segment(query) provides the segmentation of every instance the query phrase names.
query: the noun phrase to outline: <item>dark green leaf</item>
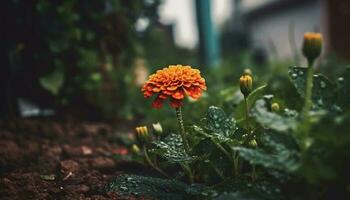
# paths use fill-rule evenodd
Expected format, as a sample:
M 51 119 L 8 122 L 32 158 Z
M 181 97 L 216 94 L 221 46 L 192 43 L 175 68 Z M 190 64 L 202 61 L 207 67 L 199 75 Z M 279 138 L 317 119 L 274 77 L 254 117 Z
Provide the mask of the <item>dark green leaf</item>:
M 257 181 L 253 182 L 237 179 L 232 179 L 226 181 L 215 187 L 215 191 L 216 189 L 220 195 L 213 199 L 218 200 L 226 200 L 230 199 L 247 200 L 277 200 L 284 199 L 278 184 L 270 180 L 258 179 Z
M 156 148 L 151 150 L 151 152 L 159 155 L 163 157 L 169 161 L 170 162 L 179 162 L 192 161 L 196 157 L 190 156 L 185 152 L 181 136 L 177 134 L 170 134 L 170 135 L 166 137 L 163 141 L 155 141 L 154 143 L 156 147 Z
M 224 135 L 220 133 L 215 132 L 207 131 L 202 128 L 198 126 L 194 125 L 192 128 L 194 134 L 198 134 L 205 137 L 206 138 L 210 138 L 210 139 L 220 143 L 227 143 L 233 145 L 237 145 L 242 143 L 238 140 L 234 138 L 227 137 Z M 233 137 L 235 136 L 230 136 Z
M 342 108 L 347 111 L 350 111 L 350 67 L 348 67 L 345 71 L 342 77 L 339 77 L 337 83 L 338 86 L 337 89 L 338 94 L 337 101 Z
M 297 125 L 297 122 L 295 118 L 296 112 L 294 112 L 293 111 L 294 115 L 291 114 L 292 112 L 291 110 L 286 110 L 285 115 L 286 116 L 283 116 L 273 112 L 270 112 L 267 107 L 267 103 L 268 104 L 265 100 L 261 99 L 255 103 L 255 107 L 253 108 L 252 113 L 253 116 L 259 124 L 266 128 L 272 129 L 278 131 L 284 132 L 286 131 L 295 129 Z
M 49 74 L 40 78 L 39 81 L 41 86 L 48 91 L 53 95 L 57 95 L 59 92 L 63 84 L 64 80 L 64 73 L 63 69 L 59 68 L 56 69 L 56 70 Z
M 263 144 L 269 148 L 263 149 L 262 148 L 256 149 L 252 149 L 244 147 L 234 147 L 234 150 L 238 151 L 240 156 L 246 160 L 253 164 L 261 165 L 268 168 L 276 169 L 289 172 L 295 171 L 300 165 L 300 156 L 297 150 L 293 148 L 289 148 L 280 141 L 276 141 L 276 139 L 272 137 L 268 134 L 266 134 L 263 139 Z
M 232 137 L 236 129 L 236 125 L 234 119 L 230 117 L 228 117 L 224 111 L 221 108 L 213 106 L 210 106 L 207 112 L 205 122 L 206 120 L 205 128 L 213 132 L 221 135 L 224 137 L 228 138 Z
M 314 77 L 313 81 L 312 100 L 315 106 L 322 107 L 327 107 L 332 106 L 334 105 L 335 95 L 335 85 L 325 76 L 321 74 L 315 74 Z M 294 67 L 289 67 L 289 76 L 291 81 L 294 85 L 301 96 L 303 99 L 305 96 L 306 84 L 307 72 L 307 68 L 292 66 Z
M 108 192 L 112 191 L 116 192 L 121 195 L 126 196 L 138 196 L 152 198 L 170 200 L 179 200 L 186 199 L 186 191 L 187 185 L 181 182 L 175 180 L 171 180 L 151 177 L 133 175 L 129 175 L 125 174 L 117 177 L 112 181 L 106 185 L 105 190 Z

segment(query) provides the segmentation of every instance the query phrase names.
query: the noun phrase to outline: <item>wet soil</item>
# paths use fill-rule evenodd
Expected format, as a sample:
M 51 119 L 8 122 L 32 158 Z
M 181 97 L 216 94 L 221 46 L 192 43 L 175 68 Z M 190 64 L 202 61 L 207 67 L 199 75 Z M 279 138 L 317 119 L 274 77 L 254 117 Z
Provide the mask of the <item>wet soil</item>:
M 108 193 L 103 190 L 104 185 L 115 176 L 124 173 L 123 169 L 128 168 L 127 162 L 117 158 L 122 158 L 130 153 L 128 149 L 114 141 L 119 134 L 111 126 L 101 123 L 92 123 L 72 121 L 68 122 L 58 122 L 53 120 L 37 119 L 20 120 L 14 120 L 1 125 L 0 132 L 0 199 L 6 200 L 27 199 L 69 199 L 94 200 L 117 199 L 135 199 L 132 197 L 124 198 L 115 193 Z

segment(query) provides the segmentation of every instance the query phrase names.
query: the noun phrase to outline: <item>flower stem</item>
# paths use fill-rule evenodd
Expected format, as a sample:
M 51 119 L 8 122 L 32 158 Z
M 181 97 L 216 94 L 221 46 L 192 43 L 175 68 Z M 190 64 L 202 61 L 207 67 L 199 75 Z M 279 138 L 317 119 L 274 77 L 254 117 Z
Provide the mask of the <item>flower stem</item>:
M 237 153 L 238 152 L 233 152 L 233 156 L 234 168 L 234 174 L 236 178 L 239 174 L 239 157 Z
M 182 162 L 181 164 L 180 162 L 180 166 L 183 168 L 184 171 L 187 175 L 189 179 L 190 184 L 192 184 L 194 181 L 193 175 L 191 170 L 189 166 L 186 164 Z
M 181 107 L 177 108 L 176 109 L 176 114 L 178 122 L 180 128 L 180 132 L 181 136 L 184 146 L 186 152 L 189 153 L 190 150 L 188 142 L 186 135 L 185 129 L 184 126 L 182 112 Z
M 256 179 L 256 165 L 254 164 L 252 164 L 252 181 L 254 182 Z
M 306 85 L 305 101 L 303 113 L 305 118 L 306 117 L 308 116 L 308 113 L 311 108 L 312 104 L 312 99 L 311 101 L 312 96 L 313 80 L 313 62 L 312 60 L 308 60 L 307 76 Z
M 234 167 L 234 171 L 235 169 L 236 170 L 235 164 L 235 160 L 234 160 L 229 152 L 219 143 L 212 139 L 210 140 L 225 154 L 232 163 Z M 235 175 L 235 171 L 233 173 L 233 175 Z
M 246 123 L 246 129 L 248 137 L 247 136 L 248 140 L 248 141 L 252 139 L 254 137 L 253 134 L 252 132 L 251 134 L 248 118 L 249 120 L 249 109 L 248 104 L 246 96 L 244 99 L 245 103 Z M 252 176 L 252 181 L 255 181 L 256 177 L 256 169 L 254 163 L 252 166 L 251 178 Z
M 249 111 L 247 99 L 248 98 L 244 97 L 245 109 L 245 114 L 246 126 L 246 130 L 248 135 L 250 134 L 249 121 L 248 122 L 249 116 Z
M 151 160 L 149 156 L 147 150 L 147 148 L 144 144 L 143 147 L 143 151 L 145 159 L 148 165 L 152 167 L 155 170 L 164 176 L 168 178 L 170 177 L 162 170 L 155 165 Z

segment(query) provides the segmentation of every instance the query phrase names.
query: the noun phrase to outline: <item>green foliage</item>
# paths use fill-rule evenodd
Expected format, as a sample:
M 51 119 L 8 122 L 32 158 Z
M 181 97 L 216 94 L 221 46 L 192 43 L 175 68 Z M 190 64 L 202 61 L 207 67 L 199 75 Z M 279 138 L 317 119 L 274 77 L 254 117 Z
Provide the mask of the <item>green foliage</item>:
M 226 137 L 231 137 L 236 129 L 235 122 L 232 118 L 227 117 L 224 111 L 220 108 L 214 106 L 210 106 L 208 111 L 205 120 L 206 118 L 206 129 L 210 130 L 210 131 L 218 133 Z
M 343 76 L 339 77 L 337 81 L 337 93 L 338 91 L 337 103 L 344 109 L 348 111 L 350 111 L 350 67 L 347 67 L 344 73 L 343 72 Z
M 64 73 L 62 69 L 61 68 L 57 68 L 56 70 L 49 74 L 45 76 L 40 78 L 39 81 L 42 87 L 50 92 L 54 95 L 58 95 L 59 92 L 63 85 L 64 81 Z
M 274 181 L 266 179 L 259 180 L 253 183 L 249 182 L 251 181 L 241 180 L 229 179 L 214 188 L 217 190 L 220 195 L 212 199 L 219 200 L 227 200 L 231 199 L 246 200 L 278 200 L 285 199 L 281 193 L 281 189 L 277 182 L 272 182 Z
M 256 101 L 255 105 L 252 111 L 254 117 L 258 123 L 266 128 L 282 132 L 284 132 L 295 129 L 297 125 L 297 122 L 295 116 L 291 114 L 292 110 L 287 110 L 288 113 L 284 113 L 288 116 L 282 116 L 276 113 L 269 111 L 268 108 L 270 107 L 270 103 L 266 102 L 266 100 L 261 99 Z
M 162 141 L 155 141 L 154 143 L 156 147 L 156 148 L 152 150 L 152 152 L 163 157 L 169 161 L 174 163 L 179 162 L 191 161 L 195 158 L 190 156 L 186 153 L 186 152 L 183 145 L 182 139 L 179 134 L 170 134 Z
M 186 195 L 186 189 L 187 185 L 179 181 L 150 177 L 131 175 L 120 175 L 106 186 L 106 191 L 113 191 L 118 192 L 118 194 L 129 196 L 134 196 L 139 197 L 137 196 L 152 198 L 168 200 L 178 200 L 185 199 Z
M 315 76 L 314 74 L 313 85 L 312 96 L 312 100 L 315 106 L 322 107 L 329 107 L 334 105 L 335 97 L 335 92 L 336 88 L 334 84 L 325 76 L 321 74 L 316 74 Z M 293 83 L 301 97 L 305 98 L 305 89 L 307 72 L 307 68 L 299 67 L 290 67 L 289 70 L 289 76 L 292 83 Z
M 269 134 L 264 134 L 263 138 L 260 142 L 263 144 L 263 148 L 255 149 L 248 148 L 244 147 L 235 147 L 234 150 L 238 151 L 240 156 L 252 164 L 261 165 L 267 168 L 275 169 L 283 171 L 292 172 L 298 169 L 300 165 L 300 156 L 298 150 L 287 145 L 288 139 L 291 140 L 287 135 L 274 134 L 273 137 Z
M 140 18 L 148 20 L 152 23 L 157 20 L 155 11 L 159 4 L 160 0 L 148 1 L 134 1 L 112 0 L 90 1 L 68 0 L 56 1 L 38 0 L 36 1 L 8 1 L 1 6 L 7 11 L 5 17 L 11 25 L 5 32 L 6 37 L 2 37 L 1 41 L 9 58 L 7 67 L 17 75 L 26 79 L 17 79 L 15 84 L 25 86 L 29 81 L 41 84 L 31 86 L 31 91 L 22 93 L 39 93 L 44 88 L 54 95 L 56 106 L 68 106 L 75 109 L 80 108 L 84 112 L 98 109 L 100 115 L 95 117 L 112 118 L 119 114 L 119 110 L 130 103 L 126 98 L 129 89 L 133 90 L 137 87 L 124 78 L 133 75 L 133 62 L 142 48 L 138 33 L 134 27 L 136 23 Z

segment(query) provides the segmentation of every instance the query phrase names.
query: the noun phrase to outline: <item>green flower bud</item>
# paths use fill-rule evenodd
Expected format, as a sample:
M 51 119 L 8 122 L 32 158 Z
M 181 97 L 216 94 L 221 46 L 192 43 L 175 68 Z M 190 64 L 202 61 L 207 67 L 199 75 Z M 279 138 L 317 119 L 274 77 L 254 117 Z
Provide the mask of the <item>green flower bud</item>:
M 245 74 L 240 77 L 240 89 L 243 95 L 246 97 L 252 92 L 253 88 L 253 79 L 251 75 Z
M 279 112 L 280 108 L 278 103 L 274 102 L 276 103 L 272 103 L 271 106 L 271 110 L 274 112 Z
M 320 33 L 316 33 L 308 32 L 304 34 L 304 37 L 302 49 L 303 54 L 308 60 L 308 61 L 312 63 L 320 54 L 321 53 L 323 40 L 322 36 Z
M 251 139 L 248 143 L 248 146 L 252 148 L 256 148 L 258 145 L 256 140 L 255 139 Z
M 250 75 L 251 77 L 252 73 L 251 69 L 247 68 L 244 69 L 244 74 L 246 75 Z
M 133 144 L 131 148 L 131 151 L 135 154 L 141 153 L 140 152 L 140 148 L 137 146 L 139 145 Z
M 158 122 L 153 124 L 152 123 L 153 129 L 154 131 L 157 136 L 158 136 L 162 135 L 163 131 L 161 124 Z
M 149 136 L 148 129 L 146 126 L 138 126 L 140 127 L 136 127 L 136 134 L 138 141 L 142 144 L 143 144 L 147 141 Z

